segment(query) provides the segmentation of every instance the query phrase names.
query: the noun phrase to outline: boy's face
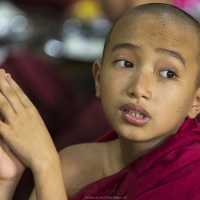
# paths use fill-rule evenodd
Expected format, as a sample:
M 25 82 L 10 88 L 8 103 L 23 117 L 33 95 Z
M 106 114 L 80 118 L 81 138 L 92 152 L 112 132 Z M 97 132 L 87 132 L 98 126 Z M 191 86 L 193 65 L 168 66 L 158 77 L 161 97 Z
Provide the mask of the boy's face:
M 103 63 L 97 62 L 93 65 L 93 70 L 96 81 L 96 95 L 101 98 L 106 117 L 114 129 L 119 135 L 131 140 L 137 141 L 160 140 L 167 138 L 170 135 L 176 133 L 183 122 L 186 116 L 193 118 L 199 113 L 199 89 L 197 89 L 195 84 L 197 73 L 197 54 L 199 50 L 197 37 L 191 27 L 186 27 L 167 19 L 158 19 L 150 15 L 145 14 L 135 18 L 126 16 L 124 20 L 120 20 L 115 28 L 107 47 Z

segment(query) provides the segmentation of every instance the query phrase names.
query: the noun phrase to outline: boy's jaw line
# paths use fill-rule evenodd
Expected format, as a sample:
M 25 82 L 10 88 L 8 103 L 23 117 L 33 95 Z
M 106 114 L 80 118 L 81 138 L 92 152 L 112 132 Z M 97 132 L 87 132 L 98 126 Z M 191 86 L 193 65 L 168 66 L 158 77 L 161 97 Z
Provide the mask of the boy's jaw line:
M 143 107 L 138 104 L 129 103 L 124 105 L 120 108 L 121 115 L 122 113 L 122 118 L 127 122 L 134 125 L 138 126 L 142 126 L 148 123 L 151 118 L 149 114 Z

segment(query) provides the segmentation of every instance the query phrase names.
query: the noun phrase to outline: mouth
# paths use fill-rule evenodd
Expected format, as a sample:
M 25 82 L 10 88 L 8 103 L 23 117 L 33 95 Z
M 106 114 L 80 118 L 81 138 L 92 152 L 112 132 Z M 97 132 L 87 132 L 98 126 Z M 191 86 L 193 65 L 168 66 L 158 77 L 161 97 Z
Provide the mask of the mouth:
M 127 104 L 125 105 L 120 109 L 122 114 L 122 118 L 127 122 L 134 125 L 138 126 L 142 126 L 148 123 L 150 119 L 150 115 L 148 113 L 144 108 L 139 105 L 133 104 Z

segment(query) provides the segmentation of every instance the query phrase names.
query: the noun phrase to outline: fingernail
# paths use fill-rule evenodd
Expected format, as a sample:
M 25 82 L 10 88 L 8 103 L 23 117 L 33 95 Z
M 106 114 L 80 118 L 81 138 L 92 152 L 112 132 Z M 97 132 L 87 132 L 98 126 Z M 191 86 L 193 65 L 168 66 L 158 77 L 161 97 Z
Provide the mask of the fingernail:
M 10 77 L 11 79 L 11 75 L 8 73 L 5 74 L 6 77 Z

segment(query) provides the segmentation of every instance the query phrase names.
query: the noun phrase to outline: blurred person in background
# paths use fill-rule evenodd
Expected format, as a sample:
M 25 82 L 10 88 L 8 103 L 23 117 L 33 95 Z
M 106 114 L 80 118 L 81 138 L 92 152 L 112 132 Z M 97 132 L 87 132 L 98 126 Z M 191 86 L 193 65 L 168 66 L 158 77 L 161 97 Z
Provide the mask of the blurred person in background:
M 184 10 L 198 19 L 200 18 L 199 13 L 200 8 L 200 4 L 199 0 L 101 0 L 102 4 L 102 6 L 106 14 L 106 15 L 111 22 L 114 22 L 126 9 L 139 5 L 149 3 L 166 3 L 174 5 Z
M 165 3 L 172 4 L 172 0 L 101 0 L 102 2 L 103 8 L 108 18 L 109 19 L 113 22 L 126 10 L 129 8 L 139 5 L 147 3 Z
M 95 0 L 94 3 L 98 2 L 98 3 L 102 4 L 103 11 L 105 12 L 109 20 L 114 21 L 119 17 L 119 15 L 127 9 L 141 4 L 150 3 L 166 3 L 174 5 L 188 12 L 193 15 L 195 13 L 193 12 L 198 12 L 200 7 L 200 3 L 199 0 Z M 82 1 L 83 2 L 88 0 L 32 0 L 28 1 L 24 0 L 9 0 L 18 6 L 24 9 L 29 8 L 41 7 L 46 8 L 50 8 L 60 13 L 68 12 L 75 4 Z

